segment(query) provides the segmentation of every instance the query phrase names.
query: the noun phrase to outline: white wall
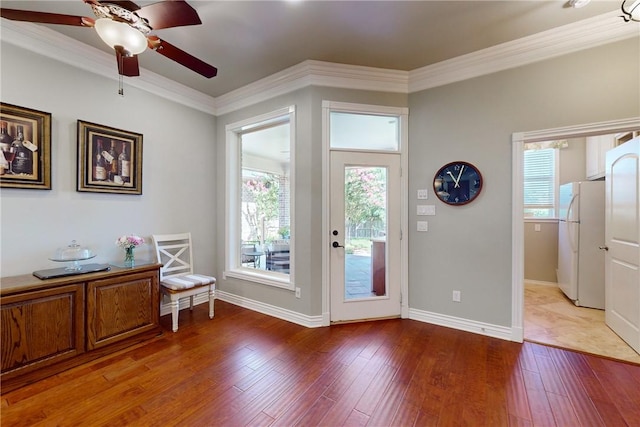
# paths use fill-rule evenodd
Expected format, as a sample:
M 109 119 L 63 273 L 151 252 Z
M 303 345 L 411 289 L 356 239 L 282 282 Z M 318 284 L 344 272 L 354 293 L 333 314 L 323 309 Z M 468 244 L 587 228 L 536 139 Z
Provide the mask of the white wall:
M 3 188 L 1 192 L 1 277 L 29 273 L 35 270 L 61 266 L 48 260 L 57 247 L 65 246 L 73 239 L 94 249 L 98 256 L 90 262 L 106 263 L 123 261 L 124 253 L 113 242 L 121 235 L 131 233 L 141 235 L 150 241 L 151 234 L 191 231 L 194 237 L 196 266 L 207 274 L 214 274 L 215 236 L 214 225 L 217 211 L 215 177 L 215 117 L 125 85 L 125 97 L 117 96 L 117 80 L 110 80 L 46 58 L 3 42 L 1 46 L 1 98 L 2 102 L 52 113 L 52 187 L 51 191 Z M 77 119 L 143 134 L 143 171 L 142 196 L 76 192 Z M 152 244 L 146 244 L 136 250 L 138 259 L 152 259 Z M 114 79 L 118 73 L 114 59 Z

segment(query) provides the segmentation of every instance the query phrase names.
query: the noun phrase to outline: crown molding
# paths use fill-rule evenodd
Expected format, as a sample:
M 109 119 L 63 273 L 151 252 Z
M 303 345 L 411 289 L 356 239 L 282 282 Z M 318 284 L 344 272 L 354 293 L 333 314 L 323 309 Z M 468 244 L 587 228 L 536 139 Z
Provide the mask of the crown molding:
M 626 39 L 640 36 L 640 25 L 629 25 L 623 21 L 618 12 L 614 11 L 515 40 L 414 70 L 409 73 L 409 93 L 432 88 L 517 67 Z
M 309 86 L 317 86 L 388 92 L 407 93 L 408 83 L 408 72 L 402 71 L 324 62 L 312 60 L 307 60 L 238 89 L 216 98 L 217 104 L 216 115 L 224 114 Z
M 591 135 L 634 131 L 640 129 L 640 117 L 634 117 L 623 119 L 577 125 L 540 130 L 516 133 L 512 137 L 512 142 L 534 142 L 583 137 Z
M 222 115 L 309 86 L 318 86 L 408 94 L 564 55 L 578 51 L 634 37 L 640 37 L 640 27 L 634 23 L 624 23 L 618 13 L 614 11 L 451 59 L 410 71 L 404 71 L 340 64 L 311 60 L 305 61 L 216 98 L 210 96 L 182 85 L 143 68 L 139 77 L 125 79 L 126 84 L 212 115 Z M 42 26 L 29 23 L 3 20 L 0 29 L 0 40 L 4 41 L 116 81 L 119 77 L 115 72 L 113 56 Z
M 0 29 L 0 40 L 67 64 L 118 82 L 119 77 L 116 67 L 115 56 L 66 36 L 43 26 L 25 22 L 19 22 L 2 19 Z M 215 98 L 202 93 L 140 67 L 140 76 L 133 78 L 124 77 L 124 83 L 128 86 L 134 87 L 209 114 L 214 114 L 215 106 Z

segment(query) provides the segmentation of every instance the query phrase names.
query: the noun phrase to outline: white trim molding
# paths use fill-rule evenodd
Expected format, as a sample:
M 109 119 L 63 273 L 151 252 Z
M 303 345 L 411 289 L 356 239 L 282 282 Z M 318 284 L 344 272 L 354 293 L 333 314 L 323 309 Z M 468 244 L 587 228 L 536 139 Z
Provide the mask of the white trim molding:
M 314 328 L 323 326 L 323 315 L 313 316 L 307 315 L 283 308 L 247 298 L 227 292 L 216 290 L 216 298 L 229 303 L 267 315 L 284 320 L 310 328 Z
M 623 23 L 618 12 L 614 11 L 457 57 L 410 71 L 393 70 L 308 60 L 215 98 L 170 80 L 143 68 L 139 77 L 125 79 L 126 84 L 155 94 L 212 115 L 222 115 L 311 85 L 408 94 L 576 52 L 582 50 L 634 37 L 640 36 L 637 25 L 630 25 Z M 119 77 L 114 71 L 112 55 L 87 45 L 40 25 L 30 23 L 2 20 L 1 40 L 114 80 Z
M 617 11 L 604 14 L 494 46 L 414 70 L 409 73 L 409 93 L 420 91 L 521 66 L 634 37 L 638 37 L 640 33 L 637 26 L 624 25 Z
M 497 325 L 460 318 L 411 308 L 409 311 L 409 317 L 410 319 L 469 332 L 505 340 L 516 341 L 512 335 L 512 331 L 509 327 Z
M 244 308 L 310 328 L 323 327 L 323 315 L 313 316 L 305 315 L 300 313 L 247 298 L 216 289 L 215 294 L 215 298 Z M 194 297 L 194 306 L 201 304 L 208 304 L 208 294 L 199 294 Z M 169 303 L 162 300 L 160 310 L 160 316 L 171 315 L 171 308 Z M 190 303 L 189 298 L 180 299 L 179 306 L 179 310 L 188 309 Z
M 408 72 L 367 67 L 331 63 L 312 60 L 308 60 L 216 98 L 217 103 L 216 115 L 228 113 L 311 85 L 387 92 L 407 93 L 408 81 Z

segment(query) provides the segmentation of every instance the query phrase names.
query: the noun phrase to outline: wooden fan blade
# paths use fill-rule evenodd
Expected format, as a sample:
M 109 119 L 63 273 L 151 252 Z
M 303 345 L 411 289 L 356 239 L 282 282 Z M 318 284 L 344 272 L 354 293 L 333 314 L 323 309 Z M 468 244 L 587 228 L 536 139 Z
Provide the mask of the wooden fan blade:
M 217 68 L 210 65 L 182 50 L 161 39 L 156 36 L 148 36 L 149 47 L 166 57 L 208 78 L 213 77 L 217 75 Z
M 196 11 L 188 4 L 182 0 L 176 0 L 172 1 L 164 1 L 145 6 L 136 12 L 137 15 L 147 20 L 153 30 L 175 27 L 201 24 L 201 21 Z
M 0 16 L 7 19 L 12 20 L 38 23 L 67 25 L 78 26 L 93 26 L 93 19 L 85 17 L 52 13 L 51 13 L 0 8 Z
M 116 46 L 115 48 L 119 74 L 130 77 L 140 76 L 139 70 L 138 59 L 136 55 L 131 56 L 127 56 L 121 46 Z

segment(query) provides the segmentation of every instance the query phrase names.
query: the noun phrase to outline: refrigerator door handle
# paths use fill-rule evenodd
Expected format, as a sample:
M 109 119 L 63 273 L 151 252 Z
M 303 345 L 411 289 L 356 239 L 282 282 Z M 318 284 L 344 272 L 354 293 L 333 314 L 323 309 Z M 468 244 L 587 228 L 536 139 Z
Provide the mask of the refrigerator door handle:
M 566 219 L 567 229 L 569 240 L 570 245 L 573 252 L 576 252 L 577 250 L 575 239 L 575 233 L 574 233 L 576 226 L 573 226 L 573 224 L 578 223 L 579 225 L 579 220 L 570 220 L 574 206 L 574 204 L 579 194 L 574 194 L 569 204 L 567 211 L 567 215 Z
M 578 194 L 574 194 L 572 197 L 572 198 L 567 209 L 566 219 L 564 219 L 568 222 L 574 222 L 570 220 L 571 216 L 572 216 L 572 212 L 576 198 L 578 197 Z M 575 222 L 579 222 L 580 221 L 575 221 Z

